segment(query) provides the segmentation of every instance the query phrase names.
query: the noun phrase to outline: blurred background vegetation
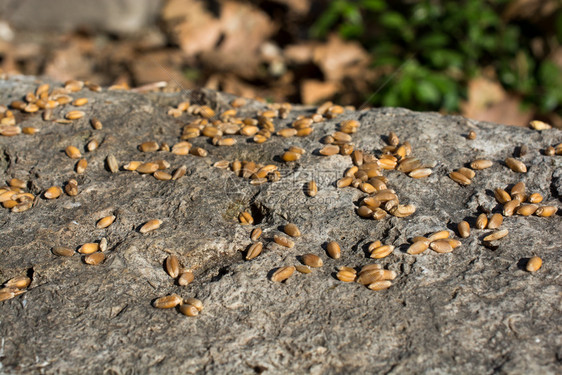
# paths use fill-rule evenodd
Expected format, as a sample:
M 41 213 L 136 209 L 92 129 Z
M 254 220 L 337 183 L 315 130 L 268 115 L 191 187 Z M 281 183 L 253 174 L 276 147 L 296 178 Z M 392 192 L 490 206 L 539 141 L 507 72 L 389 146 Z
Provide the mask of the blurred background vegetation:
M 376 81 L 375 87 L 381 87 L 380 93 L 369 98 L 372 104 L 386 106 L 401 106 L 422 110 L 443 110 L 449 112 L 461 111 L 461 100 L 467 99 L 467 88 L 471 79 L 481 76 L 489 76 L 500 83 L 504 89 L 520 97 L 524 106 L 532 106 L 540 115 L 562 110 L 562 71 L 554 60 L 553 53 L 558 53 L 562 39 L 562 14 L 559 2 L 551 2 L 552 11 L 545 15 L 540 14 L 537 8 L 519 8 L 532 2 L 515 2 L 506 0 L 432 1 L 336 0 L 331 2 L 310 30 L 311 37 L 323 38 L 334 28 L 344 39 L 360 41 L 369 51 L 373 57 L 373 68 L 388 67 L 396 74 L 392 83 L 384 86 L 386 75 Z M 537 2 L 537 5 L 548 6 L 547 1 Z
M 542 119 L 562 129 L 562 0 L 261 0 L 247 1 L 225 0 L 102 0 L 81 2 L 62 0 L 12 0 L 0 0 L 0 70 L 9 73 L 45 75 L 61 80 L 73 78 L 93 81 L 105 85 L 124 83 L 138 87 L 158 81 L 169 81 L 168 89 L 207 87 L 250 97 L 314 104 L 328 100 L 358 106 L 399 106 L 412 109 L 459 113 L 472 118 L 522 126 L 532 119 Z

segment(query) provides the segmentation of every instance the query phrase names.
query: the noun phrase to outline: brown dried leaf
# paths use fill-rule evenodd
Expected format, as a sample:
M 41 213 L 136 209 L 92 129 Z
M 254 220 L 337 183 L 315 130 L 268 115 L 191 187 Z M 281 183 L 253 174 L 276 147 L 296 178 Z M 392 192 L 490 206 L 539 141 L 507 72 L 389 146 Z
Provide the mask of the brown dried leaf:
M 214 48 L 221 34 L 221 24 L 206 7 L 207 2 L 196 0 L 171 0 L 166 3 L 161 12 L 161 16 L 173 39 L 188 56 L 192 56 L 203 51 Z
M 532 118 L 532 113 L 528 111 L 522 111 L 520 106 L 521 102 L 519 98 L 506 93 L 502 86 L 498 82 L 492 81 L 482 77 L 478 77 L 470 81 L 468 85 L 468 101 L 461 103 L 462 115 L 479 121 L 486 121 L 511 125 L 522 126 L 526 126 Z
M 304 104 L 314 104 L 330 98 L 337 93 L 339 89 L 339 85 L 334 82 L 326 82 L 310 79 L 306 80 L 303 80 L 301 86 L 301 97 Z
M 328 38 L 328 42 L 315 48 L 313 60 L 320 68 L 324 74 L 327 81 L 340 81 L 346 76 L 350 76 L 350 67 L 357 66 L 363 66 L 369 62 L 369 56 L 359 43 L 355 42 L 343 41 L 337 34 L 333 34 Z

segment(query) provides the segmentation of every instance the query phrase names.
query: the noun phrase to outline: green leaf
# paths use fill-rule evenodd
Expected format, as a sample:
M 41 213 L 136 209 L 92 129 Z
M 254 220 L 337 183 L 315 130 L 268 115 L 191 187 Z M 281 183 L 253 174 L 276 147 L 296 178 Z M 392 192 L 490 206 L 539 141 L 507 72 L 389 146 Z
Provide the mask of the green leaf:
M 418 47 L 422 49 L 427 48 L 439 48 L 444 46 L 448 44 L 450 40 L 449 36 L 443 33 L 438 32 L 434 32 L 427 35 L 422 36 L 416 43 Z
M 450 91 L 452 92 L 447 92 L 443 94 L 443 102 L 442 106 L 446 111 L 451 112 L 455 112 L 459 110 L 459 107 L 460 99 L 458 94 L 457 91 Z
M 362 18 L 360 10 L 357 6 L 357 5 L 352 4 L 348 4 L 342 11 L 342 13 L 347 22 L 348 22 L 352 24 L 361 24 L 362 22 Z
M 497 35 L 482 35 L 480 42 L 481 46 L 486 50 L 492 52 L 496 49 L 498 45 L 501 41 L 497 38 Z
M 499 44 L 499 48 L 500 46 L 502 51 L 514 54 L 520 47 L 520 32 L 518 28 L 514 26 L 509 26 L 504 29 L 502 34 L 497 37 L 502 41 Z
M 556 94 L 548 93 L 547 94 L 541 97 L 541 101 L 540 106 L 542 112 L 544 113 L 554 111 L 558 106 L 562 105 L 562 104 L 559 97 L 558 98 Z
M 364 30 L 363 25 L 344 24 L 342 25 L 341 25 L 339 29 L 339 33 L 343 38 L 348 39 L 358 38 L 359 37 L 363 34 Z
M 456 82 L 452 79 L 443 74 L 435 74 L 427 75 L 426 80 L 431 83 L 442 93 L 457 91 Z
M 425 25 L 430 21 L 431 13 L 430 15 L 430 10 L 427 4 L 421 3 L 419 3 L 414 6 L 410 20 L 411 21 L 413 25 Z
M 401 98 L 403 103 L 407 103 L 411 102 L 414 92 L 416 84 L 415 80 L 410 76 L 405 76 L 397 82 L 396 86 L 400 93 Z M 392 85 L 392 82 L 388 83 Z
M 481 28 L 484 29 L 491 26 L 495 26 L 499 24 L 501 20 L 497 13 L 490 9 L 491 8 L 485 8 L 487 9 L 481 11 L 479 15 L 478 22 Z
M 554 63 L 550 61 L 545 61 L 540 65 L 539 70 L 539 76 L 540 82 L 546 85 L 559 86 L 562 82 L 562 69 Z M 559 89 L 562 96 L 562 88 Z
M 398 93 L 391 91 L 384 95 L 381 102 L 383 106 L 390 107 L 396 107 L 401 105 L 402 104 L 398 97 Z
M 406 26 L 406 20 L 400 13 L 396 12 L 386 12 L 381 15 L 380 20 L 380 24 L 385 27 L 392 29 L 396 29 L 398 30 Z
M 516 82 L 516 75 L 510 70 L 506 70 L 500 73 L 500 79 L 504 84 L 509 85 L 514 85 Z
M 360 3 L 362 7 L 369 11 L 376 12 L 385 10 L 387 7 L 386 2 L 383 0 L 364 0 Z
M 457 67 L 461 67 L 463 63 L 463 56 L 459 53 L 455 51 L 451 50 L 443 49 L 439 49 L 435 50 L 431 50 L 426 56 L 434 67 L 443 69 L 452 66 Z
M 399 66 L 402 62 L 402 60 L 397 56 L 387 56 L 383 55 L 374 59 L 373 65 L 374 67 L 387 66 L 395 66 L 395 67 Z
M 373 66 L 399 66 L 403 62 L 400 51 L 397 46 L 392 44 L 386 43 L 381 43 L 374 48 L 371 52 L 373 56 Z
M 312 38 L 321 38 L 325 36 L 328 32 L 337 22 L 340 18 L 342 14 L 342 6 L 344 6 L 345 1 L 338 0 L 340 1 L 333 1 L 330 6 L 314 23 L 310 29 L 309 33 Z
M 183 71 L 183 77 L 190 81 L 195 81 L 201 77 L 201 71 L 197 69 L 193 68 L 185 68 Z
M 396 45 L 397 44 L 382 41 L 374 46 L 371 50 L 372 54 L 376 55 L 374 57 L 387 55 L 388 56 L 396 56 L 399 54 L 398 51 L 399 50 Z
M 423 80 L 418 82 L 415 93 L 417 100 L 423 103 L 428 103 L 435 104 L 439 102 L 441 96 L 438 89 L 435 85 L 428 81 Z

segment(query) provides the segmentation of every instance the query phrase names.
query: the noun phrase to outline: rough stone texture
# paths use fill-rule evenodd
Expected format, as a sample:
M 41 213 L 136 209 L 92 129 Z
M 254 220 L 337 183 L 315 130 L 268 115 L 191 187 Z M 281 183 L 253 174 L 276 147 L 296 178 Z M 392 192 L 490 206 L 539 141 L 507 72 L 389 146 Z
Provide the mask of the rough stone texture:
M 64 156 L 65 147 L 72 144 L 82 149 L 91 137 L 103 141 L 97 151 L 84 154 L 90 163 L 85 174 L 77 176 L 81 194 L 49 201 L 39 197 L 32 209 L 18 215 L 0 207 L 0 281 L 28 273 L 34 278 L 28 293 L 0 303 L 0 372 L 12 374 L 35 373 L 176 374 L 199 373 L 302 373 L 325 374 L 364 373 L 466 373 L 553 374 L 561 372 L 562 347 L 561 290 L 561 215 L 548 218 L 512 216 L 501 225 L 511 233 L 492 247 L 483 246 L 482 237 L 489 232 L 476 230 L 451 254 L 439 254 L 429 251 L 417 256 L 405 254 L 410 238 L 442 229 L 454 230 L 461 219 L 474 221 L 479 209 L 498 210 L 492 190 L 525 180 L 528 191 L 544 194 L 545 201 L 560 207 L 562 156 L 545 156 L 540 150 L 562 141 L 561 130 L 538 131 L 468 121 L 460 117 L 385 108 L 350 113 L 317 125 L 311 137 L 286 139 L 275 137 L 260 146 L 238 135 L 236 146 L 217 148 L 201 137 L 192 142 L 210 151 L 208 157 L 177 156 L 167 152 L 140 153 L 136 147 L 147 139 L 175 144 L 188 117 L 172 118 L 166 114 L 168 108 L 189 97 L 223 111 L 232 97 L 208 91 L 179 94 L 141 94 L 113 91 L 94 93 L 85 90 L 72 96 L 91 99 L 84 111 L 103 120 L 104 130 L 93 130 L 86 118 L 64 125 L 41 121 L 40 115 L 18 115 L 18 124 L 40 126 L 41 132 L 33 136 L 0 137 L 0 179 L 16 177 L 30 181 L 30 190 L 36 195 L 75 176 L 73 161 Z M 358 118 L 363 126 L 353 137 L 356 147 L 372 151 L 380 150 L 389 131 L 412 143 L 415 156 L 435 167 L 430 178 L 415 180 L 397 171 L 384 172 L 402 202 L 418 206 L 414 216 L 376 221 L 358 218 L 354 208 L 364 194 L 353 188 L 336 189 L 333 184 L 352 163 L 348 156 L 319 157 L 320 138 L 334 131 L 341 119 Z M 366 249 L 370 241 L 379 240 L 397 246 L 393 254 L 378 262 L 400 274 L 389 290 L 374 292 L 355 283 L 342 283 L 334 278 L 337 265 L 359 266 L 373 262 Z M 126 161 L 165 159 L 175 168 L 185 163 L 189 175 L 172 183 L 126 171 L 111 174 L 105 167 L 105 157 L 112 152 L 122 166 Z M 236 158 L 280 165 L 284 179 L 256 187 L 227 171 L 210 167 L 216 160 Z M 100 266 L 86 266 L 78 255 L 63 259 L 50 253 L 54 245 L 76 247 L 105 237 L 109 240 L 108 260 Z M 282 265 L 298 264 L 297 256 L 310 252 L 321 256 L 325 265 L 308 275 L 296 274 L 284 284 L 270 282 L 268 275 Z M 157 310 L 150 305 L 154 299 L 172 293 L 201 299 L 206 307 L 197 318 L 187 318 L 175 310 Z M 263 231 L 264 252 L 251 262 L 243 261 L 243 251 L 251 244 L 249 233 L 254 226 L 241 227 L 236 218 L 242 209 L 250 209 Z M 447 177 L 447 173 L 480 156 L 494 160 L 494 167 L 478 172 L 471 186 L 461 187 Z M 196 280 L 188 287 L 178 287 L 162 268 L 168 253 L 176 254 L 184 266 L 195 268 Z M 32 77 L 0 81 L 0 103 L 6 104 L 37 87 Z M 287 222 L 297 223 L 303 234 L 293 249 L 281 248 L 271 240 Z M 530 150 L 522 159 L 530 170 L 525 174 L 514 173 L 501 162 L 524 143 Z M 279 156 L 291 144 L 310 151 L 296 163 L 279 163 Z M 342 259 L 328 259 L 323 246 L 331 239 L 342 244 Z M 145 235 L 138 232 L 139 225 L 154 217 L 163 220 L 162 228 Z M 532 275 L 524 270 L 525 260 L 534 254 L 544 259 L 543 267 Z M 316 198 L 305 197 L 301 187 L 312 177 L 320 184 Z M 95 229 L 96 220 L 113 212 L 118 220 L 106 230 Z M 275 120 L 278 129 L 300 114 L 313 112 L 305 108 L 292 112 L 288 120 Z M 253 101 L 241 111 L 249 117 L 265 105 Z M 465 139 L 471 129 L 479 133 L 475 141 Z M 54 111 L 60 117 L 67 107 Z

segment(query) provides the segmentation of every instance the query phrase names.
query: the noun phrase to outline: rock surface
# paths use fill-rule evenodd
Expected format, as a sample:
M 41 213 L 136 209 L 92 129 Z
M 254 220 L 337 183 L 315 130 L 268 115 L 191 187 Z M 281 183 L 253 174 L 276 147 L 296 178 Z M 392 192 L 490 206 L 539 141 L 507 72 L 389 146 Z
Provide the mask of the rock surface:
M 0 137 L 0 178 L 5 182 L 15 177 L 29 182 L 26 190 L 37 196 L 31 209 L 19 214 L 0 207 L 0 281 L 27 274 L 33 279 L 26 293 L 0 303 L 0 373 L 97 373 L 101 374 L 280 373 L 344 374 L 351 373 L 466 373 L 553 374 L 561 372 L 562 346 L 560 213 L 548 218 L 516 215 L 505 218 L 501 228 L 510 230 L 508 236 L 487 246 L 481 239 L 491 231 L 474 229 L 475 218 L 481 211 L 500 212 L 492 191 L 524 180 L 528 192 L 542 193 L 545 202 L 560 207 L 562 192 L 562 156 L 545 156 L 543 149 L 562 142 L 561 130 L 540 131 L 474 122 L 459 117 L 387 108 L 346 112 L 336 118 L 314 125 L 315 131 L 308 137 L 283 138 L 275 136 L 261 145 L 237 134 L 235 146 L 215 147 L 204 136 L 189 141 L 209 151 L 207 157 L 181 156 L 164 151 L 141 153 L 137 146 L 146 141 L 178 143 L 183 126 L 197 116 L 170 117 L 166 112 L 185 99 L 209 105 L 219 113 L 230 108 L 231 96 L 210 91 L 142 94 L 124 91 L 91 92 L 85 89 L 70 96 L 90 99 L 82 108 L 57 107 L 53 117 L 60 118 L 71 109 L 81 109 L 88 115 L 67 125 L 43 120 L 39 114 L 16 114 L 17 125 L 41 128 L 38 134 Z M 355 213 L 359 202 L 366 194 L 352 187 L 337 189 L 334 184 L 352 164 L 350 156 L 319 156 L 323 136 L 333 133 L 343 119 L 358 119 L 362 126 L 352 137 L 356 148 L 379 154 L 390 131 L 412 144 L 413 155 L 434 169 L 428 178 L 414 179 L 397 170 L 383 171 L 401 202 L 416 205 L 417 211 L 407 218 L 362 219 Z M 374 292 L 358 284 L 341 282 L 334 277 L 338 266 L 358 267 L 375 262 L 369 258 L 368 245 L 376 239 L 396 247 L 391 255 L 376 262 L 399 274 L 389 289 Z M 429 250 L 417 256 L 405 253 L 412 238 L 447 228 L 458 239 L 457 222 L 466 219 L 472 224 L 472 232 L 453 253 L 439 254 Z M 211 167 L 216 161 L 239 159 L 278 165 L 283 179 L 256 186 L 226 170 Z M 122 170 L 111 174 L 105 162 L 112 153 L 121 166 L 130 161 L 168 160 L 170 172 L 184 164 L 188 175 L 175 181 L 160 181 L 149 175 Z M 77 247 L 106 237 L 108 242 L 107 259 L 97 267 L 85 264 L 78 253 L 68 258 L 52 255 L 53 246 Z M 153 299 L 173 293 L 202 300 L 205 308 L 197 317 L 185 317 L 177 309 L 163 310 L 152 307 Z M 269 278 L 277 267 L 299 264 L 300 254 L 317 253 L 325 264 L 310 274 L 296 273 L 285 283 L 274 283 Z M 0 104 L 7 105 L 37 88 L 39 82 L 26 76 L 0 80 Z M 452 181 L 447 174 L 479 157 L 494 161 L 493 167 L 477 172 L 472 184 L 464 187 Z M 164 259 L 174 253 L 184 266 L 193 269 L 196 281 L 185 287 L 179 286 L 164 271 Z M 47 200 L 41 195 L 49 186 L 61 186 L 72 177 L 78 181 L 79 195 Z M 291 250 L 280 246 L 271 240 L 289 222 L 295 223 L 302 233 Z M 264 252 L 250 262 L 243 257 L 251 242 L 250 231 L 257 226 L 263 229 Z M 527 165 L 528 173 L 514 173 L 502 162 L 525 144 L 530 151 L 520 159 Z M 76 145 L 89 163 L 84 175 L 75 173 L 75 162 L 63 152 L 68 145 Z M 297 162 L 283 163 L 279 157 L 290 146 L 301 146 L 308 152 Z M 292 122 L 299 114 L 311 115 L 315 109 L 296 107 L 286 119 L 273 119 L 278 130 Z M 338 240 L 343 254 L 337 261 L 326 256 L 325 243 Z M 525 271 L 525 261 L 535 254 L 543 259 L 543 267 L 533 274 Z M 250 117 L 267 107 L 262 103 L 249 101 L 238 113 Z M 143 235 L 139 226 L 152 218 L 164 221 L 159 229 Z M 314 178 L 320 191 L 314 199 L 303 194 L 303 185 Z M 95 229 L 97 220 L 113 213 L 117 221 L 105 229 Z M 254 225 L 241 226 L 237 218 L 244 209 L 253 213 Z M 84 145 L 93 138 L 101 143 L 97 150 L 87 153 Z M 99 117 L 104 129 L 94 131 L 88 119 Z M 478 133 L 474 141 L 465 137 L 471 129 Z

